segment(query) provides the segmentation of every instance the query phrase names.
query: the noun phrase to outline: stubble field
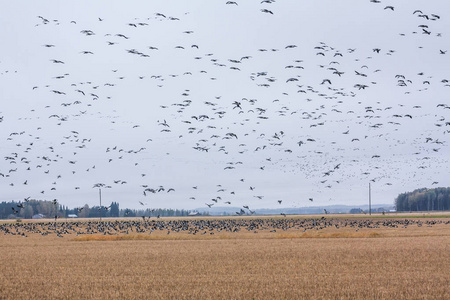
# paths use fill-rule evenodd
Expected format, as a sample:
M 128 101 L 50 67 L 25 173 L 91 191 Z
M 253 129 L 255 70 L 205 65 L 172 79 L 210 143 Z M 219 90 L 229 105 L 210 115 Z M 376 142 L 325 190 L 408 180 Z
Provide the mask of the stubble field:
M 131 220 L 127 232 L 116 222 L 111 220 L 104 222 L 109 230 L 99 229 L 98 223 L 76 223 L 68 227 L 61 221 L 53 232 L 51 223 L 29 227 L 25 237 L 16 233 L 26 231 L 14 224 L 2 223 L 3 230 L 0 234 L 1 261 L 0 276 L 0 299 L 7 299 L 386 299 L 450 299 L 450 220 L 448 216 L 399 218 L 362 218 L 328 216 L 324 218 L 295 217 L 289 218 L 208 219 L 210 227 L 202 227 L 199 231 L 173 230 L 174 219 L 153 221 Z M 234 232 L 220 229 L 211 224 L 218 220 L 239 229 Z

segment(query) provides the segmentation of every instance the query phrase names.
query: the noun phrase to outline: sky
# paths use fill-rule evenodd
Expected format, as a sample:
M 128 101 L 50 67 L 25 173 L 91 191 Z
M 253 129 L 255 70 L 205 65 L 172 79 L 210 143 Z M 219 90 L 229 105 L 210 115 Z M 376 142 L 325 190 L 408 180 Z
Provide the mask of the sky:
M 0 201 L 22 201 L 26 199 L 53 200 L 70 207 L 99 204 L 98 188 L 102 190 L 103 203 L 118 202 L 121 208 L 204 208 L 208 206 L 247 206 L 251 209 L 335 205 L 361 205 L 367 203 L 370 182 L 373 204 L 393 204 L 398 194 L 418 189 L 449 186 L 450 76 L 449 4 L 445 1 L 262 1 L 193 1 L 45 1 L 22 4 L 18 1 L 2 1 L 0 65 Z

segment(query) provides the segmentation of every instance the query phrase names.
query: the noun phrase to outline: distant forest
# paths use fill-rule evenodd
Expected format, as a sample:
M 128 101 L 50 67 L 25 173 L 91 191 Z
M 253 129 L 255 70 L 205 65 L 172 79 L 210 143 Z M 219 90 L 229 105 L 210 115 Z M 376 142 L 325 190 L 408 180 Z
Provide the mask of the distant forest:
M 22 202 L 17 202 L 13 201 L 0 203 L 0 219 L 12 219 L 17 218 L 30 219 L 37 215 L 41 214 L 46 218 L 53 218 L 56 216 L 59 218 L 66 218 L 70 215 L 76 215 L 82 218 L 97 218 L 101 216 L 104 217 L 151 217 L 184 216 L 189 215 L 192 211 L 188 210 L 170 209 L 142 209 L 138 210 L 134 209 L 119 209 L 119 203 L 113 202 L 108 206 L 97 206 L 89 207 L 87 204 L 82 207 L 70 209 L 66 206 L 53 203 L 52 201 L 40 200 L 29 200 Z M 202 215 L 207 215 L 207 213 L 202 213 Z
M 417 189 L 412 192 L 404 193 L 400 194 L 395 200 L 396 207 L 397 211 L 439 211 L 450 210 L 450 188 L 439 188 L 431 189 L 423 188 L 421 189 Z

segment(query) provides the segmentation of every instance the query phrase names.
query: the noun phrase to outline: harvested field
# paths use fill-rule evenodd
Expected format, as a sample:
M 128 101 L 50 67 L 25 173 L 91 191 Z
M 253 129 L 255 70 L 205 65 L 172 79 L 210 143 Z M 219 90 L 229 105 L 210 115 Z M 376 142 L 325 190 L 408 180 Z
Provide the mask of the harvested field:
M 150 225 L 142 232 L 136 232 L 136 223 L 128 233 L 114 233 L 112 226 L 99 226 L 103 231 L 88 234 L 66 233 L 61 232 L 60 237 L 46 225 L 35 225 L 50 232 L 45 235 L 27 230 L 27 237 L 1 233 L 0 240 L 2 259 L 0 278 L 0 299 L 37 299 L 41 298 L 64 299 L 159 299 L 326 299 L 450 299 L 450 223 L 448 218 L 422 219 L 340 219 L 329 217 L 325 219 L 286 218 L 232 219 L 241 224 L 236 232 L 205 229 L 194 235 L 188 231 L 170 231 L 163 227 L 150 233 Z M 265 224 L 256 229 L 248 230 L 249 220 Z M 88 225 L 80 221 L 79 232 L 85 232 Z M 165 227 L 174 220 L 161 220 Z M 61 231 L 64 226 L 62 221 L 57 227 Z M 275 225 L 286 227 L 273 229 Z

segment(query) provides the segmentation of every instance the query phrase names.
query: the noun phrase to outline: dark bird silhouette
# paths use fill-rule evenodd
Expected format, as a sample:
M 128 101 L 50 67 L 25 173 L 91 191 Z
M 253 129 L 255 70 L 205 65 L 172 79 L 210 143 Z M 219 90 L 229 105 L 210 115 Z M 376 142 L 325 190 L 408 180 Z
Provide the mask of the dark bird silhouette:
M 128 39 L 130 38 L 122 34 L 116 34 L 116 36 L 121 37 L 127 39 Z
M 273 12 L 267 9 L 261 9 L 261 12 L 266 13 L 272 14 L 273 16 Z

